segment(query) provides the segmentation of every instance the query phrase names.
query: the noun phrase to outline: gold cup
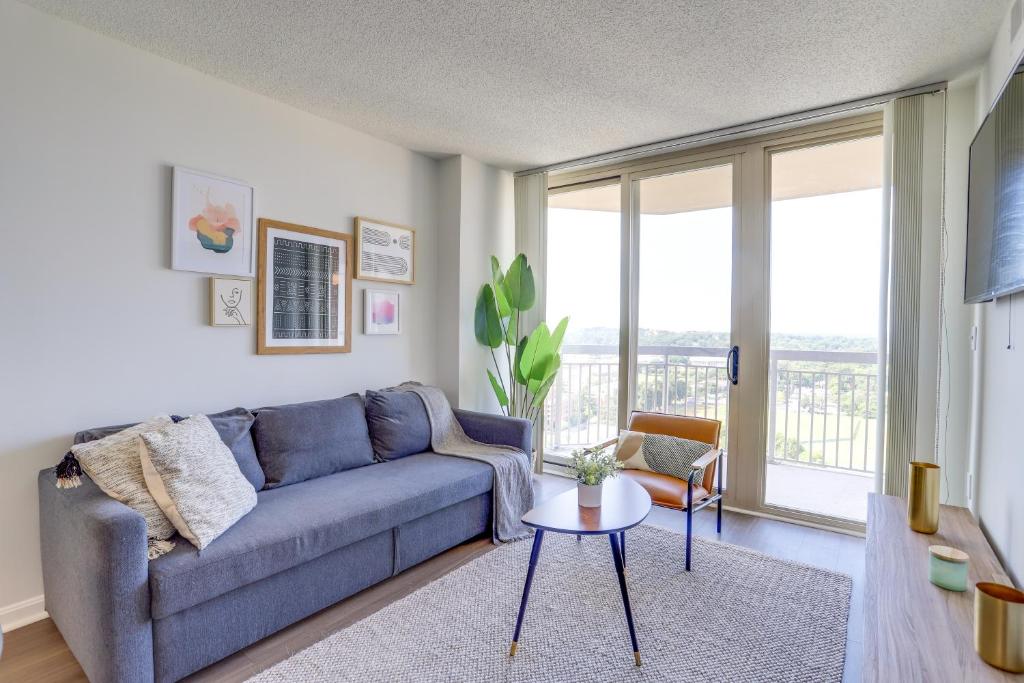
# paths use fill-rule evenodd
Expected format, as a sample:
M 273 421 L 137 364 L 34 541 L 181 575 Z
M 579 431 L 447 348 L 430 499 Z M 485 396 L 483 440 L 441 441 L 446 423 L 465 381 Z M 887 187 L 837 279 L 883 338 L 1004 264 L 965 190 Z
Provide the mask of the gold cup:
M 916 462 L 909 462 L 908 518 L 908 522 L 911 529 L 919 533 L 932 534 L 938 530 L 939 519 L 939 509 L 940 467 L 934 463 Z
M 974 618 L 975 648 L 980 657 L 987 663 L 997 668 L 1016 673 L 1024 672 L 1024 592 L 1008 586 L 996 583 L 980 582 L 975 586 L 975 614 Z

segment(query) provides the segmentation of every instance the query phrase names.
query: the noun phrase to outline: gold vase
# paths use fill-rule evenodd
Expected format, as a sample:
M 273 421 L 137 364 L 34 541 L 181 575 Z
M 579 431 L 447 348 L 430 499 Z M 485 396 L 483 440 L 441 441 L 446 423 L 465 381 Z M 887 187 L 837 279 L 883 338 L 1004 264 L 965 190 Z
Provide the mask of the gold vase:
M 1024 593 L 1012 587 L 996 583 L 980 582 L 975 586 L 975 648 L 980 657 L 987 663 L 997 668 L 1016 673 L 1024 672 Z
M 940 467 L 934 463 L 916 462 L 909 462 L 908 518 L 908 522 L 911 529 L 919 533 L 932 534 L 938 530 L 939 516 L 939 509 Z

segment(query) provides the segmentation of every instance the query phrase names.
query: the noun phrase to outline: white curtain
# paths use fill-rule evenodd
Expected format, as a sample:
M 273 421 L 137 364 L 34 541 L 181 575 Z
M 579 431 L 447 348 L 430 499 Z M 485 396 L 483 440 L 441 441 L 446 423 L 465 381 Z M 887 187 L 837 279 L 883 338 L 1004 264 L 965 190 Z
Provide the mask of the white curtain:
M 884 443 L 882 493 L 906 497 L 909 462 L 915 460 L 934 461 L 939 337 L 940 285 L 941 279 L 940 235 L 942 226 L 945 107 L 944 91 L 897 99 L 888 104 L 885 116 L 889 185 L 888 189 L 889 243 L 888 312 L 882 339 L 888 341 L 881 375 L 889 409 L 880 411 L 879 442 Z
M 532 267 L 537 285 L 537 304 L 525 317 L 521 323 L 525 329 L 531 329 L 543 319 L 545 299 L 545 240 L 547 209 L 547 174 L 543 172 L 516 177 L 514 183 L 515 205 L 515 232 L 516 252 L 525 254 Z M 541 429 L 536 429 L 534 435 L 535 447 L 539 453 L 535 463 L 536 472 L 541 472 L 543 465 L 543 450 L 540 435 Z

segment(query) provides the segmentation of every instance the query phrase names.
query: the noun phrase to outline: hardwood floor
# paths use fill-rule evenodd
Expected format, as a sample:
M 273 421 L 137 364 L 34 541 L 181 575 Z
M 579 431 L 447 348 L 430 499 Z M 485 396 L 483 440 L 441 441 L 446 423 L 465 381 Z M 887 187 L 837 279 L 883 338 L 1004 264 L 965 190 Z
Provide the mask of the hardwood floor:
M 188 678 L 189 683 L 241 681 L 335 632 L 354 623 L 492 549 L 489 539 L 479 539 L 462 545 L 347 599 L 271 636 Z M 849 623 L 844 682 L 860 681 L 863 643 L 864 567 L 864 539 L 757 517 L 725 511 L 722 536 L 715 535 L 715 509 L 707 508 L 694 516 L 694 534 L 754 549 L 779 558 L 797 561 L 852 575 L 854 584 Z M 0 683 L 83 683 L 86 678 L 51 620 L 46 619 L 4 635 L 3 657 L 0 661 Z M 574 481 L 552 475 L 544 475 L 538 479 L 537 494 L 541 500 L 573 487 Z M 684 523 L 684 513 L 655 507 L 645 523 L 680 530 Z

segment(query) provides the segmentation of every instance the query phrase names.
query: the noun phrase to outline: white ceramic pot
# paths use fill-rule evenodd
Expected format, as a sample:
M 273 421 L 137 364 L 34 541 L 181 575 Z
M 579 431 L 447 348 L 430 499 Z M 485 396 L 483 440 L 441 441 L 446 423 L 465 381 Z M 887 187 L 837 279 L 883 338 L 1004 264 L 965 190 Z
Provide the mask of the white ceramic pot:
M 586 507 L 600 507 L 601 505 L 603 483 L 596 485 L 587 485 L 577 482 L 578 498 L 579 506 Z

